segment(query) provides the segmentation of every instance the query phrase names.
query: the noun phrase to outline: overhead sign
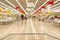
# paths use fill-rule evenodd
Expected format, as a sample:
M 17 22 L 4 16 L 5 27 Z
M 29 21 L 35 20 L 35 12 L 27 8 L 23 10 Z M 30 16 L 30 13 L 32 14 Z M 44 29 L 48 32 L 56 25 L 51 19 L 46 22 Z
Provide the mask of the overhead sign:
M 27 7 L 34 7 L 36 5 L 33 3 L 27 3 Z

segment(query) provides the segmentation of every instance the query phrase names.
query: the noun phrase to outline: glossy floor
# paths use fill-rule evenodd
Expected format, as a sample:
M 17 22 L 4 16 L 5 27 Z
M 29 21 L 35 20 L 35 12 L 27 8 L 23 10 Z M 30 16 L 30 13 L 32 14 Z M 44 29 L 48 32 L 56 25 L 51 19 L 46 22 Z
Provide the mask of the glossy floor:
M 60 26 L 55 25 L 53 22 L 48 22 L 44 21 L 46 22 L 40 21 L 38 19 L 34 19 L 30 18 L 26 20 L 14 21 L 13 23 L 6 25 L 0 25 L 0 39 L 4 37 L 9 34 L 14 33 L 45 33 L 49 34 L 58 38 L 60 38 Z M 15 40 L 15 39 L 14 38 L 14 40 Z M 16 38 L 16 40 L 17 40 L 17 39 Z

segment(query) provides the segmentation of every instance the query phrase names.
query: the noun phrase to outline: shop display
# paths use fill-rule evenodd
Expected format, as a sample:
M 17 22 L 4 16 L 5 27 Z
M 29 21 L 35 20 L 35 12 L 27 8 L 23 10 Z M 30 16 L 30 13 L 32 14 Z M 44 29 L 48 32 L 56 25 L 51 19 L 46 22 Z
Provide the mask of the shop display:
M 2 12 L 2 8 L 0 6 L 0 12 Z
M 10 11 L 10 10 L 5 10 L 5 11 L 3 11 L 4 9 L 2 9 L 0 8 L 0 10 L 1 12 L 0 12 L 0 23 L 4 23 L 5 22 L 15 21 L 16 20 L 16 14 L 14 14 L 13 12 Z M 1 11 L 2 10 L 2 11 Z

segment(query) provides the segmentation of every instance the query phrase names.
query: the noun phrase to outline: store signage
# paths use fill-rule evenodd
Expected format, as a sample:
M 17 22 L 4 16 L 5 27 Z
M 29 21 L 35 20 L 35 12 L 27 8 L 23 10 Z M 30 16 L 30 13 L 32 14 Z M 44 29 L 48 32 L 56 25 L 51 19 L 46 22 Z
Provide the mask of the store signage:
M 27 3 L 27 7 L 33 8 L 34 7 L 34 3 Z

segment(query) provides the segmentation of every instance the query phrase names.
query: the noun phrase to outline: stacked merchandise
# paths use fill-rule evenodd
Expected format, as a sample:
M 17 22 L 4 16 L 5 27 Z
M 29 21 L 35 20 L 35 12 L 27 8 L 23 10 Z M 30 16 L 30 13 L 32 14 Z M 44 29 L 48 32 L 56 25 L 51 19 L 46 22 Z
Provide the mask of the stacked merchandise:
M 16 13 L 15 15 L 12 11 L 11 13 L 11 10 L 0 8 L 0 24 L 3 23 L 8 23 L 16 20 Z

